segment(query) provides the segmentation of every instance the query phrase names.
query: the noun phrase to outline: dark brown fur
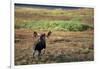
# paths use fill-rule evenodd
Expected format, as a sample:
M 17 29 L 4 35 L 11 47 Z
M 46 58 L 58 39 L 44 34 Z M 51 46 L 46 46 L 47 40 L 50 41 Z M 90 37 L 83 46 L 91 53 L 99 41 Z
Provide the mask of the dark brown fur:
M 51 35 L 51 31 L 49 31 L 47 35 L 44 33 L 40 34 L 39 38 L 37 39 L 34 45 L 34 46 L 33 50 L 34 48 L 33 57 L 35 53 L 37 50 L 38 52 L 38 56 L 42 55 L 41 54 L 41 50 L 45 49 L 44 50 L 45 52 L 46 46 L 46 36 L 47 38 Z M 38 36 L 37 32 L 34 32 L 33 35 L 34 37 Z

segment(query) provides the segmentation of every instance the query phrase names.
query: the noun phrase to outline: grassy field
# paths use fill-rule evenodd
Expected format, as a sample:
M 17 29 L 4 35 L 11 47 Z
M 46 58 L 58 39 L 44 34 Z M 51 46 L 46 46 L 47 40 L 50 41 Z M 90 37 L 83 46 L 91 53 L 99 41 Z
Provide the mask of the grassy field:
M 70 9 L 65 10 L 61 9 L 51 9 L 53 10 L 47 9 L 41 9 L 35 8 L 15 7 L 15 65 L 19 65 L 36 64 L 54 63 L 68 62 L 81 61 L 93 61 L 94 59 L 94 45 L 93 40 L 94 33 L 93 35 L 94 25 L 93 21 L 94 21 L 93 9 L 91 8 L 83 8 L 70 10 Z M 37 55 L 34 59 L 32 56 L 33 46 L 34 43 L 32 39 L 32 35 L 34 31 L 36 31 L 40 33 L 44 32 L 47 33 L 50 29 L 52 32 L 51 36 L 50 37 L 47 41 L 47 46 L 45 54 L 42 55 L 40 60 L 39 58 L 38 60 Z

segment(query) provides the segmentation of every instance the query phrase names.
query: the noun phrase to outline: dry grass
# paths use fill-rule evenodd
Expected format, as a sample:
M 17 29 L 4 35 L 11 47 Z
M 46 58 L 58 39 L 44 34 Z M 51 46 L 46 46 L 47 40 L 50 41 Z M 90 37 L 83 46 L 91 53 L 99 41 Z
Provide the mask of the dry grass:
M 54 31 L 51 36 L 47 41 L 47 46 L 45 54 L 42 55 L 40 59 L 36 56 L 33 58 L 32 55 L 33 42 L 31 37 L 32 33 L 32 31 L 26 32 L 24 31 L 26 30 L 16 30 L 16 39 L 18 39 L 16 43 L 15 44 L 15 64 L 18 65 L 34 64 L 38 64 L 43 63 L 41 64 L 50 63 L 54 63 L 67 62 L 82 61 L 93 61 L 94 57 L 93 52 L 93 31 L 85 32 L 66 32 L 58 31 Z M 20 36 L 25 36 L 21 38 L 20 37 Z M 42 30 L 41 32 L 43 32 Z
M 44 29 L 43 30 L 26 28 L 19 28 L 21 29 L 15 28 L 15 65 L 20 65 L 37 64 L 55 63 L 67 62 L 84 61 L 93 61 L 94 59 L 94 44 L 93 40 L 94 34 L 93 29 L 89 30 L 87 30 L 79 32 L 63 31 L 59 31 L 55 30 L 55 32 L 52 28 L 52 32 L 53 32 L 50 38 L 46 41 L 47 46 L 45 54 L 41 55 L 41 56 L 39 59 L 36 55 L 34 58 L 32 56 L 34 40 L 33 42 L 32 38 L 32 34 L 34 30 L 40 33 L 45 32 L 47 33 L 48 31 Z M 49 21 L 58 21 L 59 23 L 60 19 L 62 21 L 71 21 L 81 23 L 88 24 L 93 26 L 94 15 L 93 14 L 93 9 L 91 8 L 84 9 L 86 8 L 84 8 L 72 10 L 64 10 L 58 9 L 54 10 L 42 9 L 26 8 L 21 7 L 23 8 L 15 8 L 15 27 L 17 24 L 21 25 L 23 23 L 29 23 L 33 21 L 38 21 L 43 20 L 45 24 L 46 19 L 49 23 Z M 34 25 L 33 23 L 32 25 Z

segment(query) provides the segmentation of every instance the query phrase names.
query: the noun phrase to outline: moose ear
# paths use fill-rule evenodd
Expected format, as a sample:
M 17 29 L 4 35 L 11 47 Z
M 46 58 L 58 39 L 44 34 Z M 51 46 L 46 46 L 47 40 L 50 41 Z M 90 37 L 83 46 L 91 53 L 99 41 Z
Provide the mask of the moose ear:
M 48 39 L 49 37 L 50 36 L 52 32 L 50 30 L 47 34 Z
M 37 37 L 38 35 L 36 31 L 34 31 L 33 36 L 33 37 Z

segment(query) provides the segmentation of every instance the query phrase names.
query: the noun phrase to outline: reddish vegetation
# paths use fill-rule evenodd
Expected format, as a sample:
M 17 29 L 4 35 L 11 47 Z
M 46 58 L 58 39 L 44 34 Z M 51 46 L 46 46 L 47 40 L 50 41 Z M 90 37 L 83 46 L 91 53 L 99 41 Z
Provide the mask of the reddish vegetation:
M 32 31 L 22 30 L 16 30 L 16 38 L 15 42 L 16 40 L 15 47 L 15 63 L 16 65 L 25 64 L 31 64 L 44 63 L 48 63 L 63 62 L 79 61 L 86 61 L 95 59 L 93 57 L 93 31 L 81 32 L 67 32 L 57 31 L 53 31 L 53 32 L 50 38 L 49 39 L 48 41 L 47 39 L 47 47 L 46 52 L 45 54 L 41 56 L 41 59 L 37 59 L 37 55 L 34 59 L 32 55 L 33 47 L 33 43 L 34 43 L 32 39 L 32 33 L 33 33 Z M 42 31 L 37 31 L 40 32 L 44 32 Z
M 33 45 L 35 42 L 32 37 L 34 31 L 36 31 L 40 33 L 45 33 L 49 32 L 44 30 L 40 31 L 36 29 L 35 30 L 32 28 L 15 28 L 15 65 L 20 65 L 35 64 L 54 63 L 67 62 L 84 61 L 93 61 L 94 59 L 94 37 L 94 32 L 92 28 L 92 30 L 88 30 L 80 32 L 78 32 L 56 31 L 53 30 L 51 35 L 49 39 L 47 40 L 46 41 L 46 49 L 45 54 L 44 54 L 39 58 L 37 58 L 37 53 L 33 59 Z M 15 25 L 21 25 L 21 23 L 29 23 L 33 21 L 37 21 L 42 20 L 45 22 L 45 20 L 50 21 L 60 21 L 58 20 L 65 21 L 71 21 L 75 22 L 76 21 L 80 23 L 84 23 L 89 24 L 93 26 L 93 20 L 94 22 L 93 13 L 93 9 L 91 8 L 84 9 L 86 8 L 75 10 L 63 10 L 59 9 L 57 10 L 39 9 L 27 8 L 23 7 L 25 8 L 15 8 Z

